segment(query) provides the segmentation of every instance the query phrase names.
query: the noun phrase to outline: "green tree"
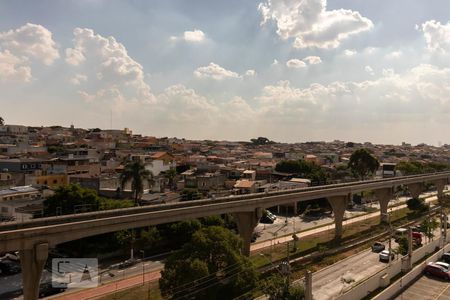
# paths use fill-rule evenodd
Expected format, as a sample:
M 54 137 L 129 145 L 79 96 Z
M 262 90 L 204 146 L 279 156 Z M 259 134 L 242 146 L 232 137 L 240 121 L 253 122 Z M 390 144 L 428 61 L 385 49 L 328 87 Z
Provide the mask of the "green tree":
M 138 205 L 143 193 L 144 183 L 145 180 L 150 181 L 152 177 L 151 171 L 146 170 L 144 165 L 139 161 L 133 161 L 135 162 L 128 163 L 125 167 L 123 171 L 120 175 L 121 186 L 123 191 L 126 184 L 131 181 L 131 189 L 134 197 L 135 205 Z
M 175 190 L 176 188 L 175 180 L 174 180 L 177 174 L 177 173 L 176 169 L 172 168 L 165 172 L 164 176 L 168 179 L 169 183 L 169 185 L 170 189 Z
M 162 240 L 161 234 L 160 233 L 156 226 L 152 226 L 142 231 L 141 231 L 138 238 L 135 243 L 136 247 L 139 249 L 144 250 L 149 249 L 147 250 L 153 251 L 159 247 Z
M 260 290 L 264 292 L 265 295 L 268 295 L 270 300 L 285 300 L 304 299 L 304 291 L 303 287 L 299 286 L 294 286 L 290 285 L 288 290 L 286 294 L 286 278 L 279 274 L 273 274 L 259 282 L 259 286 Z
M 424 200 L 419 198 L 412 198 L 406 201 L 408 202 L 406 202 L 408 209 L 409 209 L 416 212 L 423 212 L 427 210 L 428 209 L 428 205 L 426 205 Z
M 396 240 L 396 241 L 398 245 L 396 252 L 402 255 L 406 255 L 408 252 L 408 241 L 407 237 L 401 237 Z
M 4 120 L 0 115 L 0 126 L 3 126 L 4 124 Z
M 428 239 L 429 241 L 434 238 L 434 234 L 435 230 L 439 227 L 439 223 L 433 218 L 427 218 L 429 219 L 425 219 L 421 224 L 421 230 Z
M 198 189 L 192 188 L 184 188 L 181 193 L 181 201 L 185 201 L 196 200 L 200 199 L 202 196 Z
M 265 137 L 259 137 L 255 139 L 251 139 L 251 142 L 255 145 L 261 145 L 272 144 L 276 143 L 272 141 Z
M 369 175 L 374 173 L 379 167 L 379 162 L 367 149 L 364 148 L 354 151 L 350 158 L 348 165 L 355 177 L 363 181 Z
M 194 233 L 190 242 L 186 243 L 181 250 L 177 251 L 167 259 L 164 270 L 161 273 L 160 285 L 161 291 L 164 297 L 175 298 L 182 296 L 186 299 L 231 299 L 248 291 L 255 287 L 257 280 L 257 274 L 249 259 L 241 254 L 240 250 L 242 245 L 242 240 L 230 231 L 221 227 L 215 226 L 203 228 Z
M 86 189 L 79 186 L 79 185 L 72 184 L 70 185 L 61 186 L 56 189 L 55 194 L 49 197 L 43 202 L 44 216 L 50 216 L 70 214 L 76 213 L 77 209 L 85 211 L 93 211 L 98 210 L 100 199 L 95 191 L 90 189 Z

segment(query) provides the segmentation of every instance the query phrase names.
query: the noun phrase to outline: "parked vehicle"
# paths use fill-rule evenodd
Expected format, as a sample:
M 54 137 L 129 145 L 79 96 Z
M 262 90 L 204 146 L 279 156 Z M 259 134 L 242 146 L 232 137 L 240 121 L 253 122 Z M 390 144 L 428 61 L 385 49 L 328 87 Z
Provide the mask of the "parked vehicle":
M 260 220 L 261 223 L 266 223 L 273 224 L 275 222 L 276 218 L 276 216 L 269 211 L 267 210 L 265 210 Z
M 441 278 L 446 280 L 450 280 L 450 271 L 447 269 L 443 267 L 432 262 L 425 267 L 424 272 L 425 274 L 430 275 Z
M 6 275 L 11 275 L 16 274 L 21 272 L 21 268 L 19 264 L 18 263 L 7 259 L 4 259 L 0 261 L 0 268 L 1 274 Z
M 47 282 L 42 284 L 41 283 L 39 290 L 39 298 L 43 298 L 49 296 L 64 292 L 67 288 L 66 286 L 64 287 L 54 287 L 52 284 L 52 282 Z
M 17 261 L 21 260 L 19 258 L 19 254 L 17 250 L 16 252 L 6 253 L 2 258 L 1 256 L 0 260 L 4 259 L 8 259 L 13 261 Z
M 118 268 L 120 269 L 124 269 L 133 265 L 137 262 L 136 261 L 135 259 L 130 259 L 126 260 L 118 264 Z
M 384 250 L 385 250 L 385 245 L 383 243 L 379 242 L 375 242 L 371 247 L 373 253 L 374 252 L 379 253 L 380 252 Z
M 406 228 L 399 228 L 395 230 L 394 237 L 395 241 L 397 241 L 401 238 L 407 238 L 409 230 Z M 418 229 L 412 229 L 412 237 L 415 244 L 419 246 L 422 245 L 422 233 L 418 231 L 416 230 Z
M 441 259 L 443 261 L 447 263 L 450 263 L 450 252 L 446 252 L 448 253 L 444 253 Z
M 271 219 L 276 220 L 277 218 L 273 213 L 268 210 L 266 210 L 266 213 Z
M 389 253 L 389 250 L 384 250 L 380 252 L 379 257 L 379 261 L 386 262 L 390 261 L 389 260 L 389 254 L 391 257 L 391 261 L 394 260 L 395 256 L 395 255 L 391 250 L 391 253 Z
M 439 261 L 434 263 L 434 264 L 441 266 L 448 270 L 450 270 L 450 264 L 443 262 Z

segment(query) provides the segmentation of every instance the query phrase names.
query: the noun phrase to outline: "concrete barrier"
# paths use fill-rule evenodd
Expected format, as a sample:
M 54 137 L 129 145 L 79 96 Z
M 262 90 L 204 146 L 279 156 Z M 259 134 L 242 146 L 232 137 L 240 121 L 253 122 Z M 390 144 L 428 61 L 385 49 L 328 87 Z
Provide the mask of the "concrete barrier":
M 354 286 L 348 291 L 336 299 L 343 300 L 347 300 L 362 299 L 374 291 L 386 285 L 386 281 L 391 279 L 400 273 L 402 269 L 403 259 L 401 258 L 392 262 L 390 267 L 387 267 L 381 270 L 372 276 Z M 390 299 L 401 291 L 405 287 L 407 286 L 422 274 L 423 270 L 428 262 L 438 260 L 445 252 L 450 251 L 450 243 L 439 251 L 428 258 L 400 279 L 395 282 L 385 289 L 379 294 L 372 299 L 379 300 L 386 300 Z M 436 248 L 440 246 L 440 240 L 438 237 L 437 239 L 422 247 L 413 252 L 412 259 L 413 264 L 420 260 L 427 255 L 434 252 Z M 447 241 L 450 237 L 450 233 L 447 233 Z

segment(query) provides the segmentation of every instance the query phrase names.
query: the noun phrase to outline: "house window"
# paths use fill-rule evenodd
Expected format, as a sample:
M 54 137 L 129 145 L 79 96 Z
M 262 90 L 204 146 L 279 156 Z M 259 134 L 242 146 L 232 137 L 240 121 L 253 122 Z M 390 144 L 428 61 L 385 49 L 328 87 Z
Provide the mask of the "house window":
M 6 207 L 2 207 L 2 211 L 1 209 L 2 213 L 7 213 L 8 212 L 8 208 Z

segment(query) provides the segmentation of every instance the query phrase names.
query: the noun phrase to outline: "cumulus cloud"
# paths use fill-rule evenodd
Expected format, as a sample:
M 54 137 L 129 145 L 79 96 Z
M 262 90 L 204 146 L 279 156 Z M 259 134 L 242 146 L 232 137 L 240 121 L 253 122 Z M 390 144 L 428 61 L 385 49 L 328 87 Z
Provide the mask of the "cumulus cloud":
M 262 25 L 271 20 L 275 22 L 277 27 L 277 34 L 283 39 L 294 38 L 293 47 L 298 48 L 316 47 L 319 48 L 337 48 L 343 40 L 347 39 L 351 36 L 369 30 L 374 27 L 372 21 L 362 16 L 359 12 L 345 9 L 333 10 L 327 10 L 327 0 L 295 0 L 291 1 L 281 0 L 269 0 L 259 4 L 258 9 L 262 16 Z
M 286 62 L 286 66 L 289 68 L 293 68 L 297 69 L 304 68 L 306 67 L 306 63 L 304 61 L 297 59 L 291 59 Z
M 311 65 L 319 64 L 323 62 L 322 61 L 320 57 L 318 56 L 310 56 L 306 57 L 302 60 L 304 61 Z
M 229 78 L 240 78 L 241 76 L 237 73 L 226 69 L 212 62 L 207 66 L 205 66 L 197 68 L 194 72 L 194 76 L 198 78 L 210 78 L 216 80 L 223 80 Z
M 12 54 L 7 50 L 0 52 L 0 81 L 21 81 L 26 82 L 30 81 L 32 77 L 31 74 L 31 68 L 26 65 L 26 60 L 20 58 Z
M 392 71 L 383 72 L 383 76 L 373 80 L 357 82 L 344 82 L 338 81 L 325 85 L 315 83 L 305 88 L 297 88 L 292 86 L 289 81 L 281 81 L 274 85 L 269 85 L 264 87 L 259 98 L 261 112 L 266 112 L 268 118 L 272 113 L 282 116 L 287 120 L 298 120 L 300 116 L 303 121 L 314 122 L 321 122 L 322 126 L 329 127 L 333 125 L 328 120 L 336 118 L 344 123 L 355 124 L 361 120 L 375 127 L 378 122 L 413 122 L 430 118 L 447 118 L 446 113 L 450 112 L 450 102 L 448 98 L 450 87 L 447 83 L 450 79 L 450 68 L 439 68 L 435 66 L 423 64 L 413 68 L 402 74 L 397 74 Z M 368 65 L 365 71 L 373 71 Z
M 154 102 L 154 95 L 151 93 L 149 85 L 145 82 L 143 68 L 137 61 L 130 57 L 124 45 L 119 42 L 113 37 L 104 37 L 95 33 L 92 29 L 82 28 L 74 28 L 73 48 L 66 49 L 66 62 L 70 65 L 77 66 L 78 75 L 78 79 L 71 83 L 82 83 L 81 78 L 89 77 L 94 84 L 95 90 L 83 90 L 81 94 L 86 99 L 104 98 L 103 96 L 113 92 L 114 95 L 120 94 L 120 98 L 126 99 L 133 101 Z
M 448 52 L 450 49 L 450 22 L 444 25 L 439 22 L 434 20 L 430 20 L 422 24 L 422 29 L 427 45 L 427 47 L 430 51 L 444 53 Z
M 59 53 L 56 44 L 53 40 L 51 32 L 43 26 L 29 23 L 28 23 L 14 30 L 10 30 L 5 32 L 0 32 L 0 47 L 9 51 L 15 55 L 34 59 L 50 66 L 55 60 L 59 58 Z
M 343 52 L 345 56 L 349 56 L 347 57 L 353 56 L 358 53 L 354 50 L 346 49 L 347 50 L 343 50 L 345 51 Z
M 395 59 L 400 58 L 403 54 L 403 52 L 399 50 L 397 51 L 393 51 L 385 55 L 387 56 L 384 56 L 388 59 Z
M 200 30 L 196 29 L 192 30 L 194 31 L 185 31 L 182 36 L 178 37 L 179 36 L 172 36 L 170 37 L 170 41 L 174 41 L 183 40 L 187 42 L 191 42 L 196 43 L 203 42 L 205 39 L 206 38 L 204 32 Z
M 87 81 L 87 76 L 85 75 L 79 74 L 75 74 L 75 76 L 70 79 L 70 82 L 74 85 L 79 85 L 83 82 Z
M 371 75 L 374 75 L 374 71 L 372 67 L 367 65 L 364 69 L 365 71 L 366 72 Z
M 252 69 L 250 69 L 245 72 L 245 76 L 249 77 L 253 77 L 256 76 L 256 71 Z

